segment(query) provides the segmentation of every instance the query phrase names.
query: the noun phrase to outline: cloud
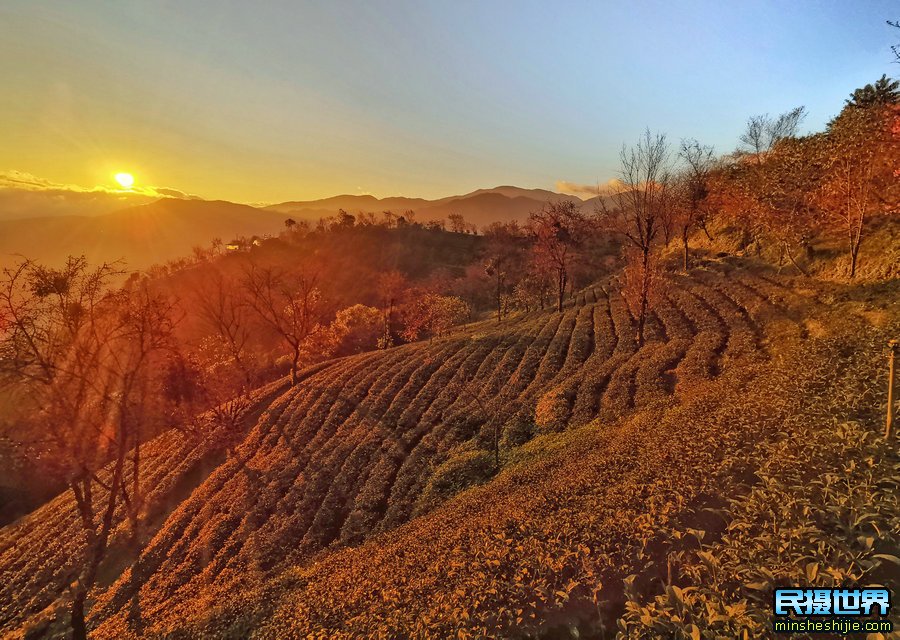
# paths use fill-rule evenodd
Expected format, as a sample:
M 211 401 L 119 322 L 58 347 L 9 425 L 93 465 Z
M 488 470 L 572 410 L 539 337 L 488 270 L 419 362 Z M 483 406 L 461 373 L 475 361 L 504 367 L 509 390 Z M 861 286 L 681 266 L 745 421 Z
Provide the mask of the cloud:
M 0 220 L 7 220 L 34 217 L 51 217 L 71 215 L 98 215 L 135 205 L 151 202 L 162 197 L 186 199 L 197 199 L 197 197 L 175 189 L 156 187 L 139 187 L 129 190 L 100 186 L 90 188 L 69 184 L 56 183 L 19 170 L 0 171 Z
M 82 190 L 72 186 L 58 185 L 44 179 L 39 178 L 31 174 L 16 170 L 8 170 L 10 171 L 0 172 L 0 187 L 33 190 L 40 190 L 62 188 L 73 190 Z
M 556 180 L 555 187 L 557 192 L 578 196 L 584 198 L 594 197 L 600 195 L 607 195 L 621 188 L 623 183 L 618 178 L 614 178 L 604 183 L 598 183 L 591 185 L 578 183 L 562 180 Z
M 156 187 L 151 189 L 157 194 L 161 196 L 183 199 L 199 200 L 203 199 L 198 196 L 187 193 L 180 190 L 169 188 Z

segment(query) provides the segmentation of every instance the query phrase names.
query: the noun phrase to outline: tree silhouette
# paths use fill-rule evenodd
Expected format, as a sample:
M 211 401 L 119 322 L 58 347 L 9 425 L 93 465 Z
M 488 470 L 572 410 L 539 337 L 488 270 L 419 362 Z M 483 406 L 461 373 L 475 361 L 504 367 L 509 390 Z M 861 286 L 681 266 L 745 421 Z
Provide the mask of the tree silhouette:
M 319 303 L 320 294 L 316 284 L 316 274 L 310 269 L 298 268 L 288 271 L 274 267 L 251 264 L 245 269 L 243 283 L 248 305 L 256 314 L 260 321 L 282 339 L 291 349 L 291 364 L 290 373 L 292 386 L 296 384 L 301 353 L 306 340 L 318 327 Z
M 243 376 L 243 393 L 248 394 L 254 386 L 254 371 L 250 363 L 249 347 L 252 335 L 249 304 L 238 281 L 225 275 L 219 269 L 215 269 L 194 289 L 194 299 L 196 313 L 210 332 L 218 338 L 218 342 Z
M 745 131 L 740 137 L 743 152 L 753 155 L 757 164 L 762 164 L 768 155 L 781 140 L 797 136 L 800 124 L 806 116 L 806 107 L 800 106 L 773 118 L 767 114 L 753 116 L 748 119 Z
M 497 313 L 497 322 L 501 323 L 503 307 L 503 297 L 506 291 L 507 281 L 510 274 L 521 270 L 522 244 L 522 233 L 517 223 L 514 221 L 509 223 L 493 223 L 486 228 L 484 234 L 487 239 L 486 249 L 485 274 L 492 280 L 493 296 Z
M 891 192 L 897 188 L 895 161 L 897 150 L 897 137 L 890 132 L 890 112 L 898 108 L 875 104 L 867 108 L 847 108 L 830 123 L 828 132 L 822 186 L 818 194 L 818 204 L 824 212 L 827 222 L 833 223 L 846 239 L 849 258 L 848 276 L 853 279 L 856 275 L 860 251 L 869 218 L 880 211 L 889 211 L 896 201 Z
M 900 62 L 900 44 L 896 45 L 892 45 L 891 49 L 897 59 L 896 62 Z M 900 21 L 887 21 L 887 24 L 896 28 L 900 29 Z
M 529 227 L 535 242 L 534 249 L 538 263 L 543 264 L 552 269 L 556 277 L 557 311 L 562 312 L 565 294 L 572 265 L 577 258 L 579 249 L 586 238 L 589 230 L 589 221 L 577 203 L 568 200 L 548 203 L 540 211 L 532 213 L 529 219 Z
M 686 272 L 689 265 L 689 233 L 695 227 L 705 228 L 705 213 L 704 205 L 710 191 L 709 183 L 712 170 L 715 164 L 714 149 L 710 146 L 703 146 L 696 139 L 682 140 L 679 156 L 685 165 L 677 181 L 679 199 L 676 208 L 676 220 L 680 229 L 683 248 L 683 267 Z
M 149 421 L 151 406 L 160 395 L 159 356 L 171 349 L 173 334 L 172 305 L 148 287 L 146 280 L 130 281 L 123 289 L 111 290 L 109 282 L 121 272 L 108 263 L 92 269 L 84 258 L 70 257 L 63 268 L 49 268 L 28 260 L 2 271 L 0 286 L 0 382 L 30 394 L 41 409 L 33 418 L 35 429 L 22 444 L 26 456 L 34 460 L 45 473 L 58 475 L 72 492 L 85 542 L 83 555 L 72 559 L 71 627 L 74 640 L 86 640 L 86 603 L 112 539 L 116 513 L 121 509 L 131 525 L 131 541 L 139 542 L 138 528 L 143 506 L 143 488 L 140 483 L 141 447 Z
M 889 78 L 884 74 L 873 84 L 869 84 L 855 90 L 846 101 L 847 106 L 865 108 L 879 105 L 900 104 L 900 81 Z
M 638 258 L 626 256 L 628 261 L 638 272 L 636 289 L 637 333 L 637 342 L 640 347 L 644 344 L 644 332 L 647 315 L 650 309 L 654 267 L 652 253 L 666 213 L 665 208 L 673 204 L 670 196 L 671 182 L 670 149 L 665 134 L 652 135 L 648 129 L 635 146 L 630 147 L 624 146 L 620 152 L 621 172 L 621 181 L 608 199 L 601 199 L 597 213 L 603 227 L 625 238 L 638 252 Z

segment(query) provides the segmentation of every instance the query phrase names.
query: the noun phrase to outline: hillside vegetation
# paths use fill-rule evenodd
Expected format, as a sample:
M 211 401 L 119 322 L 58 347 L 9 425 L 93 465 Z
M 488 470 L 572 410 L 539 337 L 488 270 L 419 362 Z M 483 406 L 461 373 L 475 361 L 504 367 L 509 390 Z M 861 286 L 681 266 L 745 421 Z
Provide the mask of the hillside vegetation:
M 359 637 L 635 637 L 758 637 L 768 635 L 772 587 L 781 584 L 839 585 L 851 580 L 898 585 L 897 450 L 878 438 L 883 413 L 883 343 L 900 328 L 897 287 L 849 288 L 785 286 L 769 277 L 724 264 L 696 272 L 669 289 L 673 302 L 641 356 L 626 356 L 605 382 L 585 375 L 569 402 L 568 431 L 542 434 L 520 448 L 506 449 L 507 466 L 491 483 L 465 492 L 436 510 L 395 529 L 435 483 L 422 458 L 440 462 L 462 440 L 426 417 L 454 405 L 437 390 L 467 367 L 459 337 L 421 347 L 420 374 L 410 376 L 430 400 L 406 403 L 401 385 L 394 403 L 336 403 L 343 429 L 328 420 L 302 388 L 283 396 L 245 442 L 247 459 L 225 464 L 169 519 L 148 549 L 139 589 L 128 572 L 98 599 L 96 637 L 354 638 Z M 529 365 L 546 390 L 529 396 L 539 405 L 554 389 L 551 371 L 563 371 L 573 350 L 554 348 L 544 316 L 546 349 L 535 366 L 524 347 L 517 369 Z M 354 416 L 364 406 L 386 415 L 397 401 L 419 422 L 375 443 Z M 358 358 L 316 374 L 378 389 L 376 358 Z M 603 299 L 566 311 L 571 324 L 590 306 L 616 328 L 616 304 Z M 578 402 L 595 402 L 604 417 L 578 427 Z M 478 378 L 487 388 L 504 367 L 488 357 Z M 332 469 L 333 484 L 317 480 L 316 458 Z M 690 327 L 702 326 L 705 317 L 709 340 L 690 339 Z M 696 378 L 691 393 L 677 394 L 681 376 Z M 478 354 L 477 334 L 467 334 L 465 353 Z M 666 372 L 674 375 L 676 396 L 664 395 Z M 359 531 L 384 532 L 355 547 Z M 496 409 L 507 416 L 518 411 L 515 403 Z M 323 425 L 316 433 L 302 429 L 310 422 Z M 680 338 L 691 345 L 686 352 L 675 346 Z M 328 543 L 342 548 L 314 553 Z M 291 429 L 287 415 L 302 416 Z M 627 405 L 639 409 L 619 418 Z
M 637 349 L 633 318 L 614 281 L 581 291 L 562 314 L 522 313 L 499 327 L 483 321 L 447 337 L 323 363 L 291 389 L 260 400 L 258 421 L 231 457 L 211 453 L 213 442 L 194 444 L 173 430 L 154 440 L 145 455 L 146 485 L 156 487 L 147 501 L 159 515 L 149 520 L 147 537 L 157 530 L 138 559 L 123 551 L 105 564 L 105 584 L 96 591 L 95 623 L 134 611 L 135 601 L 148 624 L 172 624 L 181 615 L 176 604 L 239 588 L 249 580 L 274 575 L 293 565 L 304 566 L 324 548 L 356 544 L 427 513 L 457 491 L 494 476 L 493 437 L 497 427 L 502 463 L 529 475 L 534 500 L 557 481 L 567 484 L 578 476 L 556 468 L 590 453 L 610 473 L 616 472 L 610 445 L 636 424 L 650 424 L 664 414 L 681 429 L 693 428 L 662 412 L 674 401 L 697 397 L 714 379 L 732 380 L 764 366 L 773 345 L 801 339 L 808 329 L 798 322 L 798 304 L 812 305 L 808 291 L 798 293 L 772 276 L 720 260 L 685 276 L 671 276 L 651 319 L 646 345 Z M 81 542 L 61 534 L 76 515 L 69 495 L 64 495 L 3 531 L 0 561 L 4 577 L 3 625 L 9 632 L 51 616 Z M 498 492 L 525 486 L 506 472 L 488 486 Z M 677 433 L 656 429 L 661 454 L 669 455 Z M 628 491 L 636 485 L 607 479 L 598 482 L 608 491 Z M 542 446 L 561 451 L 576 445 L 582 453 L 544 456 Z M 651 438 L 640 448 L 642 460 L 657 446 Z M 695 456 L 716 456 L 697 441 Z M 434 517 L 444 519 L 453 511 L 439 510 Z M 710 474 L 684 471 L 698 480 Z M 570 502 L 579 519 L 587 513 Z M 442 574 L 429 573 L 421 578 L 434 581 Z M 124 517 L 118 534 L 125 539 Z M 631 433 L 651 435 L 634 426 Z M 187 498 L 176 506 L 176 494 Z

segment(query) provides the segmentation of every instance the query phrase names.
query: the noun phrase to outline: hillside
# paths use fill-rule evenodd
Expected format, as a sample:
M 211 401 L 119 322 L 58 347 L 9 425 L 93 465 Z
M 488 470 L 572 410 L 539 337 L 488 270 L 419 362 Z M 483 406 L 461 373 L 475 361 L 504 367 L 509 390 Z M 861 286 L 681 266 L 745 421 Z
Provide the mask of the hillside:
M 128 269 L 138 269 L 190 254 L 193 246 L 208 246 L 213 238 L 217 237 L 228 243 L 233 237 L 276 233 L 283 228 L 284 216 L 248 206 L 221 201 L 188 200 L 165 198 L 154 202 L 96 216 L 63 216 L 0 221 L 0 265 L 10 261 L 14 255 L 23 255 L 42 262 L 58 263 L 71 254 L 84 254 L 91 262 L 125 260 Z
M 881 422 L 882 344 L 900 328 L 897 289 L 878 291 L 892 300 L 875 326 L 868 321 L 870 293 L 819 290 L 822 302 L 838 303 L 843 317 L 821 308 L 807 289 L 790 306 L 810 311 L 809 333 L 785 323 L 779 332 L 766 334 L 769 356 L 731 369 L 675 404 L 650 407 L 619 423 L 600 421 L 560 436 L 543 437 L 524 447 L 517 462 L 487 486 L 471 490 L 430 515 L 357 547 L 321 554 L 309 563 L 293 557 L 278 579 L 222 571 L 230 584 L 223 591 L 199 578 L 196 587 L 166 603 L 161 596 L 173 587 L 164 581 L 140 593 L 158 632 L 197 637 L 305 638 L 482 637 L 607 638 L 618 632 L 622 638 L 701 637 L 770 637 L 772 586 L 790 584 L 830 587 L 861 579 L 897 587 L 897 524 L 900 520 L 896 471 L 900 460 L 893 445 L 878 438 Z M 124 633 L 124 611 L 101 627 L 99 637 L 112 638 Z M 252 594 L 238 602 L 226 595 L 242 589 Z
M 94 611 L 94 625 L 109 617 L 104 637 L 121 637 L 120 624 L 138 597 L 142 620 L 159 631 L 198 620 L 187 612 L 201 599 L 249 588 L 294 566 L 317 575 L 317 588 L 348 590 L 345 613 L 315 613 L 316 599 L 296 609 L 314 617 L 291 619 L 297 633 L 322 626 L 337 631 L 353 620 L 388 631 L 408 627 L 364 594 L 340 582 L 348 578 L 364 585 L 353 558 L 381 557 L 396 578 L 425 588 L 450 570 L 461 580 L 480 580 L 454 568 L 457 543 L 473 550 L 481 535 L 498 535 L 504 525 L 526 527 L 535 504 L 556 505 L 545 527 L 574 527 L 571 540 L 589 532 L 592 519 L 649 526 L 645 518 L 620 517 L 619 494 L 639 512 L 661 484 L 651 476 L 663 470 L 692 487 L 680 498 L 651 498 L 678 512 L 683 501 L 714 481 L 712 473 L 697 473 L 693 466 L 711 464 L 731 441 L 756 437 L 709 415 L 693 444 L 680 439 L 694 431 L 693 421 L 680 421 L 678 411 L 697 411 L 696 402 L 713 410 L 719 395 L 732 393 L 813 331 L 798 313 L 819 314 L 815 292 L 729 262 L 715 262 L 686 276 L 673 276 L 653 317 L 649 342 L 637 349 L 632 318 L 614 282 L 584 290 L 563 314 L 526 313 L 500 326 L 481 322 L 445 338 L 328 362 L 308 373 L 299 385 L 257 405 L 261 416 L 233 457 L 224 461 L 209 453 L 214 444 L 189 444 L 173 431 L 151 443 L 146 483 L 153 488 L 147 546 L 137 562 L 125 551 L 109 562 Z M 78 540 L 60 535 L 75 516 L 70 496 L 64 495 L 0 533 L 0 570 L 4 576 L 2 626 L 7 632 L 52 620 L 72 557 L 80 552 Z M 493 429 L 499 428 L 503 462 L 510 468 L 482 490 L 429 513 L 462 487 L 491 478 Z M 509 561 L 527 566 L 526 593 L 549 577 L 531 565 L 542 557 L 510 546 Z M 400 561 L 410 535 L 432 549 Z M 316 556 L 349 569 L 325 580 Z M 359 550 L 321 557 L 322 549 L 358 544 L 382 533 Z M 561 556 L 553 580 L 567 580 L 571 554 Z M 296 580 L 289 592 L 302 600 L 319 597 Z M 474 529 L 452 525 L 485 508 Z M 603 488 L 592 504 L 580 502 L 579 492 Z M 536 531 L 529 544 L 560 543 Z M 386 591 L 381 606 L 405 608 Z M 690 408 L 665 411 L 673 402 Z M 676 452 L 685 457 L 673 467 Z

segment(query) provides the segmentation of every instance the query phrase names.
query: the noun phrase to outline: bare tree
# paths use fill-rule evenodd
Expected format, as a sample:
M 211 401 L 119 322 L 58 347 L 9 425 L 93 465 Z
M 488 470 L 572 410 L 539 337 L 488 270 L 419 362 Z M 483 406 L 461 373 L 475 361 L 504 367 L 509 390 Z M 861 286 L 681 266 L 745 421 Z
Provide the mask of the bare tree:
M 679 224 L 679 202 L 678 185 L 677 180 L 672 179 L 661 192 L 660 205 L 660 227 L 664 246 L 668 248 Z
M 762 164 L 771 150 L 783 139 L 796 136 L 800 124 L 806 116 L 805 106 L 800 106 L 773 118 L 767 114 L 753 116 L 748 119 L 745 132 L 740 136 L 740 141 L 743 146 L 742 151 L 751 154 L 754 158 L 757 164 Z
M 590 226 L 589 221 L 578 204 L 572 201 L 549 202 L 539 211 L 531 214 L 529 220 L 529 228 L 534 240 L 534 250 L 538 263 L 547 264 L 555 273 L 557 298 L 557 311 L 562 312 L 566 288 L 568 284 L 572 263 L 579 258 L 578 252 L 589 232 Z
M 218 339 L 244 378 L 243 394 L 247 395 L 253 386 L 253 369 L 250 365 L 248 351 L 252 335 L 250 320 L 251 309 L 245 296 L 244 291 L 237 280 L 226 276 L 214 268 L 194 290 L 194 299 L 197 315 Z
M 3 271 L 0 282 L 0 380 L 29 392 L 43 409 L 35 418 L 35 432 L 22 444 L 28 455 L 48 473 L 57 473 L 72 492 L 85 538 L 85 551 L 73 570 L 71 612 L 73 638 L 86 639 L 85 604 L 109 545 L 117 509 L 122 505 L 132 525 L 132 541 L 137 543 L 143 491 L 140 482 L 140 447 L 148 420 L 148 408 L 157 394 L 155 357 L 170 347 L 173 329 L 170 303 L 148 289 L 145 282 L 137 282 L 120 291 L 110 291 L 110 280 L 120 272 L 113 264 L 90 268 L 84 258 L 70 258 L 62 269 L 50 269 L 28 260 Z
M 165 366 L 162 394 L 169 404 L 168 413 L 175 429 L 192 441 L 212 440 L 216 446 L 227 451 L 230 456 L 235 447 L 242 439 L 246 428 L 245 419 L 252 404 L 252 394 L 238 392 L 242 385 L 234 380 L 234 364 L 222 368 L 217 361 L 207 361 L 194 354 L 186 356 L 180 353 L 174 353 Z
M 859 255 L 868 218 L 880 211 L 889 211 L 896 202 L 897 179 L 895 173 L 897 142 L 888 129 L 887 108 L 876 104 L 867 108 L 846 108 L 829 126 L 825 159 L 825 176 L 819 196 L 819 202 L 829 221 L 835 224 L 846 237 L 850 261 L 848 272 L 850 279 L 856 276 Z
M 528 312 L 534 309 L 544 310 L 547 305 L 550 294 L 552 274 L 549 267 L 532 251 L 530 256 L 526 259 L 523 276 L 513 289 L 512 297 L 518 307 Z
M 895 56 L 896 62 L 900 63 L 900 44 L 896 45 L 892 45 L 891 49 Z M 900 29 L 900 20 L 896 21 L 887 21 L 887 24 L 893 27 Z
M 519 270 L 522 250 L 522 234 L 516 221 L 509 223 L 494 223 L 485 228 L 486 244 L 486 251 L 485 274 L 493 280 L 493 295 L 497 312 L 497 322 L 501 323 L 503 310 L 503 297 L 506 291 L 507 283 L 510 272 Z
M 132 522 L 132 534 L 135 541 L 138 537 L 139 516 L 143 505 L 142 492 L 139 481 L 141 443 L 151 434 L 145 432 L 145 428 L 154 418 L 159 397 L 159 385 L 158 366 L 160 358 L 174 347 L 175 312 L 173 303 L 164 296 L 151 290 L 146 279 L 116 293 L 120 332 L 119 339 L 110 355 L 112 371 L 121 386 L 118 395 L 120 403 L 117 415 L 127 423 L 122 425 L 122 432 L 131 434 L 133 445 L 130 451 L 131 461 L 132 494 L 122 493 L 127 512 Z
M 639 251 L 640 283 L 638 287 L 638 316 L 637 341 L 639 346 L 643 345 L 646 319 L 651 301 L 651 287 L 653 275 L 651 255 L 666 212 L 665 208 L 673 205 L 669 192 L 671 184 L 670 148 L 664 134 L 651 134 L 648 128 L 635 146 L 629 147 L 623 146 L 620 156 L 621 168 L 621 181 L 607 199 L 601 199 L 597 213 L 601 223 L 605 228 L 621 236 Z
M 677 218 L 683 247 L 683 267 L 686 272 L 689 265 L 689 234 L 694 227 L 705 228 L 705 216 L 704 203 L 709 194 L 709 180 L 715 161 L 713 147 L 701 145 L 696 139 L 681 140 L 679 156 L 684 164 L 684 168 L 678 178 L 679 193 L 680 199 Z
M 632 245 L 625 245 L 623 252 L 623 268 L 619 280 L 622 295 L 629 309 L 634 316 L 638 318 L 642 304 L 647 309 L 653 309 L 660 298 L 661 285 L 663 281 L 663 273 L 657 252 L 652 252 L 649 257 L 649 261 L 645 263 L 642 252 Z
M 804 277 L 808 274 L 797 258 L 802 252 L 809 258 L 812 254 L 812 241 L 819 228 L 814 200 L 818 182 L 823 174 L 820 165 L 822 135 L 803 138 L 785 138 L 777 146 L 766 153 L 766 161 L 760 164 L 745 164 L 738 167 L 737 180 L 749 198 L 749 206 L 745 215 L 752 225 L 752 239 L 758 243 L 763 237 L 777 248 L 780 268 L 788 260 Z
M 319 302 L 320 296 L 316 283 L 316 274 L 309 268 L 298 268 L 289 272 L 277 268 L 252 263 L 245 269 L 243 282 L 248 304 L 263 324 L 268 327 L 288 345 L 291 351 L 291 385 L 296 385 L 300 358 L 304 342 L 318 327 Z
M 743 152 L 749 155 L 751 162 L 741 163 L 740 170 L 742 187 L 756 204 L 750 216 L 754 221 L 752 230 L 745 229 L 744 247 L 760 240 L 760 236 L 767 236 L 778 248 L 780 265 L 787 258 L 800 273 L 807 274 L 797 260 L 796 251 L 798 246 L 810 252 L 810 240 L 813 230 L 808 199 L 811 181 L 816 174 L 810 161 L 813 156 L 803 149 L 807 142 L 814 144 L 815 140 L 804 141 L 797 138 L 799 126 L 807 113 L 802 105 L 772 119 L 768 114 L 751 117 L 748 121 L 746 130 L 740 138 Z
M 836 194 L 843 200 L 843 204 L 834 212 L 843 224 L 847 239 L 848 252 L 850 257 L 849 278 L 853 279 L 856 275 L 858 260 L 866 219 L 872 207 L 872 182 L 873 168 L 870 159 L 866 158 L 861 162 L 854 162 L 855 158 L 843 156 L 836 159 L 834 165 L 835 179 L 830 183 Z

